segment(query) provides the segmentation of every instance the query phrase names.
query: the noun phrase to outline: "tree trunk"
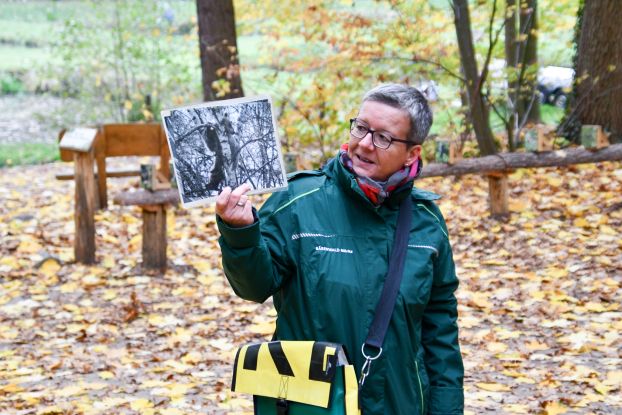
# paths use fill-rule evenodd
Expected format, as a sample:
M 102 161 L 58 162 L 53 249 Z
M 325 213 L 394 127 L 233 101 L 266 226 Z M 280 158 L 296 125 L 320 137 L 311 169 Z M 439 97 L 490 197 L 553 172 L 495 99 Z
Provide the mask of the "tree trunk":
M 536 88 L 537 84 L 538 58 L 537 60 L 537 32 L 538 28 L 537 17 L 537 0 L 526 0 L 521 7 L 520 16 L 521 35 L 526 35 L 523 48 L 524 50 L 524 56 L 522 63 L 525 70 L 521 84 L 521 91 L 518 108 L 519 110 L 519 118 L 521 121 L 525 119 L 529 122 L 534 123 L 540 122 L 540 114 L 539 101 Z
M 453 7 L 456 31 L 462 67 L 465 78 L 471 116 L 472 121 L 481 154 L 486 155 L 495 154 L 496 148 L 489 122 L 489 109 L 484 100 L 481 93 L 481 78 L 478 72 L 473 43 L 468 6 L 468 0 L 453 0 Z
M 518 122 L 516 114 L 516 110 L 518 102 L 518 84 L 516 75 L 518 64 L 517 29 L 517 0 L 506 0 L 506 9 L 505 14 L 506 18 L 505 25 L 505 49 L 506 67 L 513 70 L 508 75 L 508 100 L 507 104 L 509 117 L 506 126 L 506 132 L 508 139 L 509 150 L 513 152 L 516 146 L 515 132 L 518 131 Z
M 610 142 L 622 142 L 622 75 L 622 8 L 619 0 L 602 0 L 600 1 L 586 1 L 583 10 L 583 18 L 578 49 L 578 55 L 576 71 L 577 84 L 576 91 L 575 111 L 577 118 L 581 124 L 591 124 L 603 126 L 605 130 L 611 132 Z
M 206 101 L 239 97 L 243 96 L 238 55 L 233 0 L 197 0 L 197 9 L 199 33 L 200 53 L 202 72 L 203 96 Z

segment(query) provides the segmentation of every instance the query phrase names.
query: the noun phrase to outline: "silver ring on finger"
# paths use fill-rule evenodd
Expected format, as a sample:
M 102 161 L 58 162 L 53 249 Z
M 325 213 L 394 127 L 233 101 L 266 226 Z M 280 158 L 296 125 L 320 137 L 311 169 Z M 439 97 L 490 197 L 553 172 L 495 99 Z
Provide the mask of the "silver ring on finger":
M 238 206 L 243 207 L 245 206 L 245 203 L 241 201 L 239 201 L 235 204 Z

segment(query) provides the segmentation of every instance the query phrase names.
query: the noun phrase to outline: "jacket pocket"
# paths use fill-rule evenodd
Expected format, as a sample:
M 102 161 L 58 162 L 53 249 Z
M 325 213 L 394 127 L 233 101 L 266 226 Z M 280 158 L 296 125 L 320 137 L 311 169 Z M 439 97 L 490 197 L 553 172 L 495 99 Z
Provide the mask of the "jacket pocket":
M 408 247 L 403 277 L 400 288 L 400 293 L 403 298 L 409 314 L 414 321 L 419 320 L 422 316 L 426 305 L 430 296 L 433 277 L 433 261 L 436 254 L 436 250 L 433 246 L 417 243 L 410 241 Z

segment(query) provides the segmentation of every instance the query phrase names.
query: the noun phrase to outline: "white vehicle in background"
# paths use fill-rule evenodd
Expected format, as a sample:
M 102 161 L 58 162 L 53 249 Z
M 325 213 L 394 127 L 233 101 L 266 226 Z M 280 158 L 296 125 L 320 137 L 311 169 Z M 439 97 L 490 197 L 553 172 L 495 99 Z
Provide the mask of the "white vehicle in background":
M 539 69 L 538 74 L 538 83 L 537 88 L 540 94 L 540 103 L 554 105 L 561 108 L 566 107 L 568 100 L 567 94 L 571 91 L 575 73 L 572 68 L 553 66 L 547 66 Z

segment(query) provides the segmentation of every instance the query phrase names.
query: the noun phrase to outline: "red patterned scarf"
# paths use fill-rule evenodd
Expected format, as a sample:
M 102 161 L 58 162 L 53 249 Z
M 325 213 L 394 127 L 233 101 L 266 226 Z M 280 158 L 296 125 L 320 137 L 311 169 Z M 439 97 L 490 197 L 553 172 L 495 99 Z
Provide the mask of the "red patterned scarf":
M 371 202 L 377 206 L 382 204 L 390 195 L 394 190 L 409 182 L 412 182 L 420 174 L 422 166 L 422 159 L 420 158 L 410 166 L 406 166 L 394 173 L 384 182 L 379 182 L 367 177 L 359 176 L 354 172 L 352 159 L 348 156 L 348 143 L 341 145 L 340 154 L 340 161 L 345 168 L 354 175 L 360 188 Z

